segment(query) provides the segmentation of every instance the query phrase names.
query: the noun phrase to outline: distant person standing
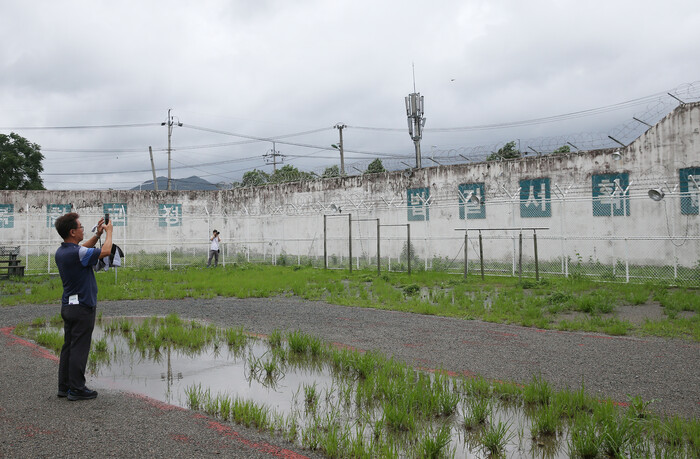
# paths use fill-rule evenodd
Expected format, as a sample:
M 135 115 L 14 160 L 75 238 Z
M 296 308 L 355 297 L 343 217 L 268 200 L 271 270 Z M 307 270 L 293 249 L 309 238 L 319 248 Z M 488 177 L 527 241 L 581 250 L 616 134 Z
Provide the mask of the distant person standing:
M 212 236 L 210 239 L 211 243 L 210 244 L 209 256 L 208 258 L 207 267 L 210 267 L 212 259 L 213 257 L 215 261 L 215 267 L 218 266 L 218 262 L 220 249 L 220 244 L 221 240 L 219 234 L 220 234 L 217 230 L 213 230 Z
M 71 212 L 56 219 L 55 228 L 64 241 L 55 253 L 55 259 L 63 285 L 61 315 L 64 322 L 64 343 L 60 352 L 58 387 L 58 397 L 67 397 L 70 401 L 95 399 L 98 393 L 85 387 L 85 371 L 89 353 L 96 315 L 97 286 L 93 269 L 100 259 L 111 255 L 113 222 L 105 222 L 103 218 L 98 221 L 96 233 L 82 245 L 78 245 L 84 238 L 84 228 L 77 213 Z M 104 231 L 107 235 L 101 249 L 94 248 Z

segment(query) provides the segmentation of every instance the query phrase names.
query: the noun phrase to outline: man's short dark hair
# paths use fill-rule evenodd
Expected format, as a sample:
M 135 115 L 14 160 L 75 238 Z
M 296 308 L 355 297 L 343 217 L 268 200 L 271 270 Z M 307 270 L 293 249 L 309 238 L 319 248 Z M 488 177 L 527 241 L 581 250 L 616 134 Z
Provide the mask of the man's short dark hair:
M 55 221 L 55 227 L 58 233 L 64 240 L 70 236 L 70 230 L 78 228 L 77 221 L 79 217 L 79 213 L 71 212 L 59 217 Z
M 220 233 L 216 230 L 213 230 L 213 233 L 219 234 Z

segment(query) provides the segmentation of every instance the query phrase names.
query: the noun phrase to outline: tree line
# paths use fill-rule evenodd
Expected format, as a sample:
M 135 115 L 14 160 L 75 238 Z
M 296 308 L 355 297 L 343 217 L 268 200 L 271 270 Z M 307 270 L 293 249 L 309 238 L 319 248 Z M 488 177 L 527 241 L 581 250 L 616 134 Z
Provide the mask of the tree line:
M 290 165 L 286 165 L 278 169 L 271 174 L 265 172 L 257 169 L 244 173 L 241 181 L 232 183 L 233 188 L 240 187 L 248 187 L 299 181 L 306 181 L 337 177 L 342 176 L 337 165 L 327 167 L 321 175 L 311 172 L 299 171 L 297 168 Z M 368 166 L 364 174 L 371 174 L 384 172 L 386 171 L 380 159 L 374 159 Z
M 0 134 L 0 190 L 45 190 L 40 174 L 43 170 L 42 160 L 44 159 L 40 146 L 15 133 Z M 241 182 L 232 182 L 231 187 L 247 187 L 301 181 L 317 180 L 342 176 L 337 164 L 326 168 L 321 175 L 311 172 L 301 171 L 290 165 L 286 165 L 269 174 L 257 169 L 244 173 Z M 486 157 L 486 161 L 513 159 L 521 158 L 523 154 L 516 146 L 516 141 L 510 141 L 497 151 Z M 380 159 L 374 159 L 363 173 L 368 174 L 380 173 L 386 171 Z M 564 145 L 551 153 L 560 154 L 569 153 L 570 149 L 568 145 Z

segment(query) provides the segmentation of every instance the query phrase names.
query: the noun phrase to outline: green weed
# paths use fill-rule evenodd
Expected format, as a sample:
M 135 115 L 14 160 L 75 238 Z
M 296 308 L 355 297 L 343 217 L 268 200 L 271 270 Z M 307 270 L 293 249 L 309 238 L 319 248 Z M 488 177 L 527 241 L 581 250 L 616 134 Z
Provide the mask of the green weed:
M 49 323 L 50 325 L 55 327 L 62 326 L 63 324 L 63 319 L 60 312 L 58 313 L 57 313 L 49 319 Z
M 505 447 L 506 445 L 514 435 L 510 430 L 511 424 L 500 421 L 495 422 L 492 418 L 487 428 L 484 429 L 481 438 L 482 443 L 487 452 L 493 456 L 500 457 L 505 451 Z
M 225 330 L 224 335 L 227 344 L 230 348 L 235 349 L 239 349 L 245 346 L 247 342 L 248 337 L 245 333 L 243 326 L 236 328 L 229 328 Z
M 477 426 L 484 425 L 486 421 L 491 414 L 491 407 L 489 399 L 481 397 L 468 398 L 465 408 L 464 424 L 465 428 L 469 430 L 476 428 Z
M 54 330 L 39 330 L 35 335 L 34 339 L 38 344 L 51 350 L 58 354 L 63 346 L 64 340 L 63 334 L 61 332 Z
M 268 344 L 273 348 L 277 348 L 281 347 L 282 339 L 282 334 L 280 330 L 276 329 L 268 336 Z
M 592 417 L 584 415 L 579 415 L 575 420 L 573 425 L 570 430 L 569 449 L 569 457 L 579 457 L 585 459 L 592 459 L 598 457 L 600 450 L 601 440 L 598 436 L 595 423 Z
M 451 434 L 449 426 L 443 426 L 436 432 L 431 431 L 427 432 L 423 438 L 419 440 L 418 449 L 418 453 L 419 457 L 424 458 L 435 459 L 449 456 L 448 450 L 451 438 Z
M 629 404 L 628 412 L 631 417 L 640 419 L 644 419 L 652 415 L 648 407 L 656 401 L 652 400 L 645 401 L 642 397 L 638 396 L 632 396 L 628 394 L 627 396 Z
M 546 381 L 540 376 L 533 375 L 532 381 L 523 388 L 523 399 L 526 404 L 533 404 L 544 405 L 549 403 L 553 393 L 553 390 L 547 381 Z
M 600 429 L 601 431 L 600 446 L 604 453 L 611 457 L 628 457 L 628 452 L 632 442 L 637 440 L 640 434 L 638 422 L 627 416 L 613 416 L 602 420 Z
M 47 320 L 43 317 L 36 317 L 31 321 L 31 325 L 35 327 L 41 327 L 45 325 L 46 321 Z
M 561 411 L 559 406 L 555 403 L 549 403 L 536 411 L 532 425 L 531 430 L 532 437 L 535 438 L 542 436 L 551 436 L 556 434 L 561 428 Z
M 102 338 L 93 342 L 93 348 L 94 352 L 103 354 L 107 352 L 108 350 L 108 346 L 106 338 Z

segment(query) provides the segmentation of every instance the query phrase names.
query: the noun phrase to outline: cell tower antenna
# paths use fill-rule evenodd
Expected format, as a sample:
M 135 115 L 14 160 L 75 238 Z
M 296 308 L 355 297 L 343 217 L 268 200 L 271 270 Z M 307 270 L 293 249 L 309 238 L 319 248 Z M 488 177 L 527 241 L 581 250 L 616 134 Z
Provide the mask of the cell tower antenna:
M 421 161 L 420 140 L 421 142 L 423 128 L 426 120 L 424 116 L 424 97 L 417 93 L 415 83 L 415 65 L 412 61 L 413 74 L 414 93 L 408 95 L 405 99 L 409 134 L 414 142 L 416 153 L 416 169 L 422 169 Z
M 414 93 L 416 93 L 415 73 L 415 64 L 416 63 L 412 62 L 413 79 Z

